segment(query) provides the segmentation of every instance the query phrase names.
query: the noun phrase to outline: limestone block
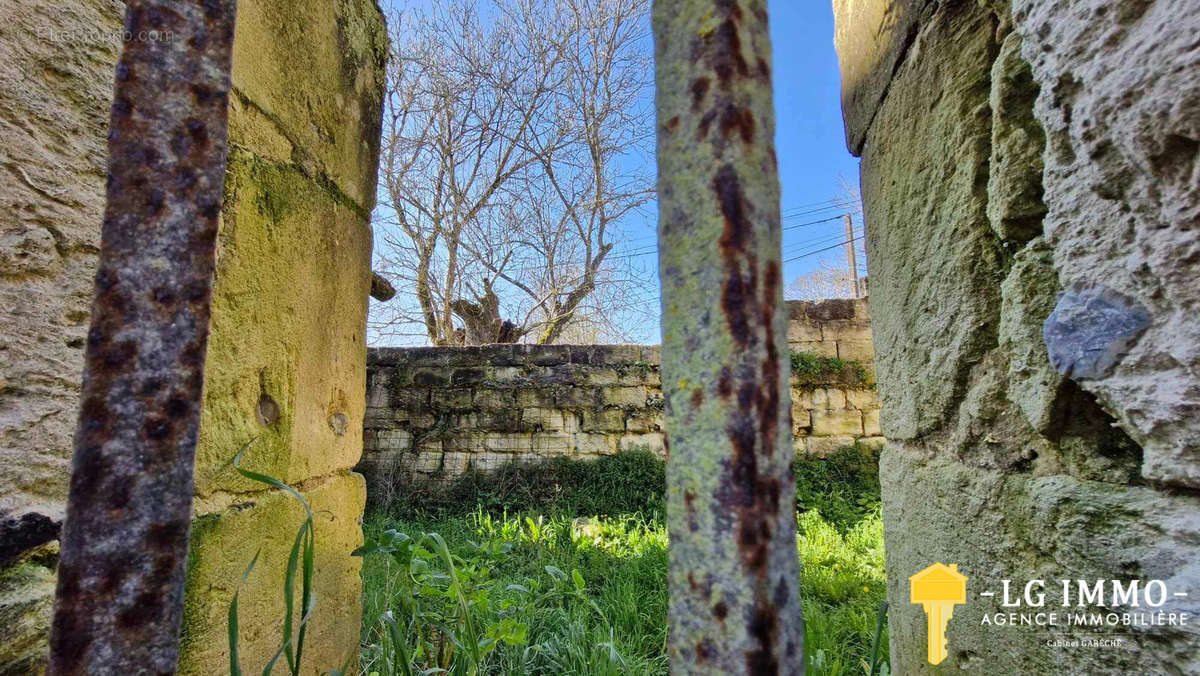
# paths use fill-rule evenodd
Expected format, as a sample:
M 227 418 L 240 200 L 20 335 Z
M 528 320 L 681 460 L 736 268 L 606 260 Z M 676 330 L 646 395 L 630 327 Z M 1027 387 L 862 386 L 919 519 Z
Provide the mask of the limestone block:
M 109 38 L 122 28 L 123 7 L 106 0 L 83 0 L 65 8 L 52 0 L 6 3 L 0 24 L 0 164 L 5 170 L 0 185 L 0 359 L 0 514 L 38 512 L 60 520 L 64 514 L 79 390 L 105 195 L 106 136 L 112 93 L 113 71 L 121 44 Z M 15 633 L 26 626 L 0 623 L 0 645 L 26 640 Z M 0 674 L 7 669 L 0 657 Z
M 387 41 L 383 17 L 373 3 L 361 1 L 332 3 L 316 0 L 261 0 L 239 3 L 233 63 L 235 98 L 270 121 L 277 133 L 269 139 L 254 133 L 244 140 L 249 148 L 268 157 L 283 150 L 277 136 L 285 137 L 295 149 L 289 160 L 298 161 L 313 173 L 321 173 L 364 214 L 373 208 L 382 101 L 381 96 Z
M 1047 432 L 1065 379 L 1052 367 L 1042 340 L 1042 325 L 1053 309 L 1058 289 L 1057 277 L 1052 266 L 1052 251 L 1040 238 L 1017 254 L 1011 269 L 1001 288 L 1002 303 L 999 330 L 1000 347 L 1008 354 L 1008 398 L 1018 406 L 1031 427 L 1040 432 Z
M 876 409 L 862 411 L 862 417 L 863 433 L 868 436 L 879 436 L 882 434 L 880 426 L 880 411 Z
M 823 322 L 822 330 L 823 340 L 827 342 L 832 341 L 838 342 L 845 341 L 871 341 L 873 337 L 869 322 L 866 318 L 864 310 L 863 317 L 852 320 L 835 320 Z
M 522 408 L 553 408 L 556 406 L 554 390 L 549 388 L 541 389 L 523 389 L 517 391 L 515 397 L 515 405 Z
M 446 451 L 443 455 L 443 471 L 447 476 L 452 477 L 459 475 L 466 471 L 471 457 L 471 453 Z
M 229 155 L 205 375 L 204 404 L 196 456 L 196 491 L 201 496 L 219 490 L 238 492 L 258 489 L 251 481 L 236 475 L 229 462 L 245 441 L 257 437 L 255 456 L 274 460 L 261 471 L 291 483 L 353 467 L 359 458 L 366 387 L 364 333 L 371 241 L 368 225 L 322 185 L 290 165 L 276 165 L 234 148 Z M 343 435 L 329 420 L 338 416 L 346 421 Z
M 792 405 L 794 410 L 799 409 L 809 409 L 813 407 L 813 389 L 810 387 L 799 387 L 793 386 L 790 388 Z
M 407 469 L 413 472 L 425 474 L 431 474 L 440 470 L 442 466 L 443 454 L 440 447 L 435 451 L 407 455 Z
M 417 386 L 418 387 L 396 387 L 392 389 L 387 399 L 387 405 L 395 409 L 408 411 L 423 410 L 429 407 L 432 394 L 430 388 Z
M 522 412 L 521 420 L 526 425 L 536 426 L 542 431 L 551 433 L 556 432 L 573 432 L 579 424 L 575 415 L 558 409 L 538 408 L 524 408 Z
M 827 436 L 846 435 L 861 436 L 864 430 L 863 425 L 863 413 L 855 409 L 819 409 L 812 410 L 812 435 L 817 436 Z
M 665 449 L 662 433 L 646 433 L 642 434 L 627 434 L 620 437 L 617 441 L 617 451 L 644 450 L 648 450 L 660 457 L 665 456 Z
M 856 440 L 854 436 L 843 435 L 839 436 L 809 436 L 804 438 L 806 453 L 808 457 L 824 458 L 843 448 L 853 446 Z
M 861 153 L 867 133 L 891 84 L 895 72 L 910 50 L 925 3 L 920 0 L 833 0 L 835 23 L 834 42 L 838 55 L 842 81 L 842 108 L 845 121 L 847 147 L 855 154 Z
M 817 342 L 822 340 L 822 334 L 821 327 L 818 323 L 802 319 L 793 319 L 788 321 L 787 330 L 787 339 L 789 344 L 808 342 Z
M 216 513 L 200 516 L 193 524 L 179 673 L 201 675 L 228 672 L 227 611 L 243 571 L 258 551 L 257 566 L 240 588 L 239 612 L 242 631 L 239 650 L 244 668 L 260 671 L 277 649 L 282 638 L 278 633 L 284 610 L 281 595 L 287 559 L 296 531 L 304 520 L 302 505 L 286 493 L 274 491 L 255 495 L 252 502 Z M 304 492 L 315 515 L 315 592 L 317 601 L 306 637 L 304 664 L 315 672 L 338 668 L 357 650 L 361 616 L 360 560 L 349 553 L 363 542 L 359 521 L 365 502 L 365 485 L 360 475 L 348 473 L 337 475 Z
M 450 384 L 451 371 L 443 367 L 433 367 L 431 368 L 415 368 L 410 373 L 412 384 L 416 386 L 438 388 Z
M 819 410 L 842 409 L 846 408 L 847 402 L 846 391 L 841 389 L 827 388 L 820 388 L 812 390 L 811 396 L 812 408 Z
M 624 427 L 625 431 L 633 433 L 660 432 L 665 428 L 665 415 L 663 411 L 659 410 L 649 410 L 627 414 L 624 421 Z
M 1200 126 L 1200 82 L 1195 76 L 1195 41 L 1200 19 L 1189 3 L 1082 0 L 1043 3 L 1019 0 L 1013 3 L 1014 26 L 1023 39 L 1022 50 L 1040 90 L 1033 112 L 1048 137 L 1044 171 L 1045 231 L 1054 248 L 1054 264 L 1064 290 L 1112 289 L 1149 311 L 1149 326 L 1108 374 L 1079 383 L 1097 398 L 1144 451 L 1144 478 L 1200 489 L 1200 415 L 1200 287 L 1195 280 L 1196 225 L 1200 216 L 1200 185 L 1195 172 Z
M 846 397 L 847 405 L 862 410 L 880 409 L 880 404 L 878 394 L 875 389 L 848 389 L 844 391 Z
M 1029 67 L 1020 54 L 1021 42 L 1018 32 L 1010 32 L 1001 45 L 999 53 L 992 67 L 990 102 L 993 117 L 991 157 L 989 167 L 987 215 L 997 235 L 1006 240 L 1027 241 L 1042 233 L 1042 218 L 1046 211 L 1042 198 L 1042 154 L 1045 147 L 1045 136 L 1033 113 L 1033 106 L 1038 90 Z
M 860 447 L 873 452 L 878 452 L 883 449 L 887 442 L 886 438 L 879 436 L 867 436 L 858 438 L 855 441 Z
M 601 386 L 614 386 L 620 384 L 622 380 L 621 376 L 616 368 L 608 367 L 594 366 L 584 371 L 578 382 L 582 384 Z M 641 381 L 641 377 L 636 375 L 629 380 Z
M 645 407 L 647 399 L 647 391 L 645 387 L 639 386 L 632 387 L 614 387 L 602 388 L 600 397 L 602 404 L 607 406 L 628 407 Z
M 486 389 L 481 388 L 475 391 L 473 402 L 475 407 L 485 410 L 500 410 L 513 409 L 516 405 L 516 396 L 513 390 L 508 390 Z
M 601 406 L 601 388 L 583 386 L 579 387 L 573 386 L 568 386 L 555 389 L 554 401 L 556 406 L 574 408 Z
M 573 435 L 573 453 L 580 455 L 607 455 L 614 454 L 617 449 L 616 437 L 608 434 L 593 434 L 580 432 Z
M 531 442 L 531 452 L 539 456 L 549 456 L 568 455 L 572 452 L 573 433 L 560 431 L 553 433 L 537 433 L 533 435 Z
M 1074 479 L 1060 474 L 1042 477 L 987 470 L 891 445 L 883 449 L 880 464 L 889 599 L 908 599 L 908 576 L 936 561 L 955 561 L 974 591 L 1002 590 L 1001 580 L 1059 579 L 1162 579 L 1170 590 L 1192 590 L 1200 586 L 1200 569 L 1194 544 L 1200 536 L 1200 499 L 1192 493 L 1164 493 L 1150 488 Z M 953 649 L 941 668 L 949 673 L 983 670 L 989 673 L 1194 673 L 1200 670 L 1194 627 L 1105 628 L 1106 638 L 1123 638 L 1127 650 L 1047 650 L 1043 642 L 1053 634 L 1029 632 L 1028 639 L 995 644 L 997 626 L 980 626 L 983 615 L 1006 611 L 999 594 L 994 597 L 973 596 L 970 602 L 956 607 L 950 630 L 950 646 L 979 646 L 975 651 Z M 888 612 L 893 674 L 926 672 L 926 618 L 920 606 L 893 602 Z M 1194 600 L 1170 596 L 1159 612 L 1190 612 Z M 1061 603 L 1058 593 L 1047 594 L 1047 608 Z
M 626 428 L 625 412 L 621 409 L 609 408 L 607 409 L 586 409 L 581 412 L 583 417 L 580 429 L 586 432 L 623 432 Z
M 872 340 L 843 340 L 839 339 L 837 342 L 837 356 L 844 360 L 851 360 L 865 363 L 874 361 L 875 357 L 873 342 Z
M 473 391 L 467 387 L 451 387 L 447 388 L 433 388 L 430 393 L 430 407 L 436 410 L 460 410 L 472 408 L 474 404 L 473 400 L 474 396 Z
M 371 450 L 389 452 L 401 452 L 408 451 L 412 445 L 412 432 L 406 429 L 380 429 L 374 431 L 374 443 L 370 445 Z
M 812 417 L 812 410 L 800 408 L 793 406 L 792 415 L 793 434 L 798 435 L 807 435 L 811 433 L 813 424 Z
M 520 453 L 532 451 L 532 435 L 528 433 L 508 433 L 486 432 L 478 435 L 479 445 L 484 451 L 499 453 Z
M 801 342 L 789 343 L 789 347 L 794 351 L 799 351 L 826 357 L 837 357 L 837 347 L 836 342 L 832 341 L 799 341 Z
M 474 470 L 482 472 L 491 472 L 496 470 L 513 461 L 518 457 L 507 453 L 479 452 L 470 455 L 470 463 L 469 467 Z
M 870 125 L 869 139 L 862 148 L 862 192 L 871 220 L 867 254 L 871 262 L 870 314 L 883 406 L 890 435 L 902 440 L 922 436 L 942 426 L 957 404 L 962 382 L 983 353 L 994 346 L 999 304 L 999 284 L 1008 263 L 986 215 L 987 193 L 980 189 L 987 176 L 992 128 L 988 99 L 994 50 L 995 18 L 976 3 L 962 3 L 936 11 L 911 34 L 920 57 L 904 59 L 892 76 L 892 66 L 882 65 L 878 78 L 891 81 Z M 912 3 L 839 0 L 841 7 L 872 7 L 876 20 L 895 10 L 898 21 L 910 22 Z M 839 52 L 841 57 L 875 69 L 877 62 L 864 59 L 864 53 Z M 867 26 L 839 26 L 838 32 L 853 31 L 870 42 Z M 865 94 L 875 84 L 853 86 Z
M 483 369 L 484 380 L 491 383 L 504 384 L 511 384 L 520 381 L 524 375 L 524 370 L 514 366 L 493 366 Z

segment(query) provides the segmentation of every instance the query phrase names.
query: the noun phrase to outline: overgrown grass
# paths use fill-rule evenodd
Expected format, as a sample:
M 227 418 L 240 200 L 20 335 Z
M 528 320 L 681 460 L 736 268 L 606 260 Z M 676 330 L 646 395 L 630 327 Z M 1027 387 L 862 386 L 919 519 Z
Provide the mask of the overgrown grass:
M 452 673 L 501 673 L 666 674 L 667 543 L 662 500 L 663 464 L 648 453 L 630 453 L 589 463 L 562 461 L 541 465 L 506 468 L 492 478 L 474 475 L 441 487 L 445 495 L 435 500 L 420 486 L 390 514 L 372 514 L 365 527 L 363 673 L 415 673 L 433 668 Z M 876 465 L 858 449 L 846 449 L 825 460 L 798 461 L 799 552 L 809 674 L 866 673 L 879 606 L 884 597 L 883 547 Z M 878 653 L 887 658 L 886 630 Z

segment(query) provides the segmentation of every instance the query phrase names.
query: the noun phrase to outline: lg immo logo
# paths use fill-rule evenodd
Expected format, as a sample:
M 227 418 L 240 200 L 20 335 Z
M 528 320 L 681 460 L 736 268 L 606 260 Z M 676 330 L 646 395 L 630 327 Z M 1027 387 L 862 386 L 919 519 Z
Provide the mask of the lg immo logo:
M 927 617 L 928 662 L 934 665 L 940 664 L 947 656 L 946 627 L 953 614 L 954 606 L 965 602 L 965 584 L 968 578 L 958 572 L 957 564 L 945 565 L 938 562 L 909 577 L 911 603 L 922 605 Z

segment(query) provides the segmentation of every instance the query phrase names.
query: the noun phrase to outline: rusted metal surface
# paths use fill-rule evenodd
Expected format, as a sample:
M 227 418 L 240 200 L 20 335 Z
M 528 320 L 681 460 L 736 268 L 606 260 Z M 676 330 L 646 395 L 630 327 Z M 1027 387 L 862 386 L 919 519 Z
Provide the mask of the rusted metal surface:
M 57 599 L 51 637 L 51 674 L 173 673 L 176 668 L 189 535 L 195 446 L 200 416 L 218 217 L 221 205 L 227 146 L 227 111 L 235 11 L 235 0 L 128 0 L 126 17 L 127 41 L 117 67 L 108 144 L 109 158 L 107 196 L 67 510 L 58 573 Z
M 803 673 L 803 633 L 799 601 L 786 324 L 781 285 L 779 187 L 775 154 L 769 41 L 764 0 L 656 0 L 654 10 L 657 80 L 660 268 L 663 310 L 662 382 L 667 401 L 670 628 L 669 653 L 673 673 L 794 674 Z

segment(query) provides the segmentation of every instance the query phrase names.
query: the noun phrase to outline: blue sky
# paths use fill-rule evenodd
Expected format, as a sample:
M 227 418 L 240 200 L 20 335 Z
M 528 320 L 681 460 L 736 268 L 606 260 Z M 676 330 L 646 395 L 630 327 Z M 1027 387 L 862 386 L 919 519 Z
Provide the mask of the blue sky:
M 833 16 L 830 2 L 802 0 L 777 0 L 769 3 L 774 70 L 774 97 L 776 112 L 776 140 L 782 190 L 784 271 L 786 283 L 825 264 L 845 268 L 845 247 L 836 246 L 845 240 L 841 208 L 829 204 L 830 200 L 845 196 L 844 185 L 858 186 L 858 160 L 846 150 L 840 104 L 840 78 L 833 43 Z M 646 272 L 654 273 L 657 257 L 653 250 L 656 208 L 644 209 L 642 222 L 627 223 L 630 240 L 620 248 L 623 253 L 637 252 Z M 628 326 L 631 336 L 642 342 L 659 342 L 658 325 Z M 856 242 L 860 270 L 865 260 L 861 240 Z M 860 216 L 853 215 L 856 232 L 861 232 Z M 657 289 L 647 295 L 657 296 Z
M 845 268 L 844 225 L 839 216 L 846 209 L 830 204 L 831 199 L 846 199 L 845 185 L 858 186 L 858 160 L 846 151 L 840 105 L 840 82 L 836 55 L 833 45 L 833 22 L 831 0 L 774 0 L 768 3 L 771 27 L 777 153 L 782 191 L 784 272 L 786 284 L 824 264 Z M 641 343 L 659 343 L 659 329 L 656 319 L 658 293 L 655 242 L 657 208 L 652 203 L 624 224 L 627 238 L 613 254 L 637 256 L 631 261 L 648 275 L 648 283 L 640 300 L 645 299 L 651 315 L 625 321 L 626 338 Z M 423 6 L 423 0 L 385 0 L 385 6 Z M 857 241 L 859 268 L 863 269 L 862 241 Z M 856 232 L 861 232 L 860 216 L 854 215 Z

